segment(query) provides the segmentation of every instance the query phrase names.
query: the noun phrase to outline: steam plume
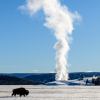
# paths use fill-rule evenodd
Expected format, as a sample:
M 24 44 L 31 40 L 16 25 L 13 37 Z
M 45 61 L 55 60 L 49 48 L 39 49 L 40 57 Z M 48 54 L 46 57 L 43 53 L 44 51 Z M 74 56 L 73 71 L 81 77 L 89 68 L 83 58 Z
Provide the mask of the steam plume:
M 63 5 L 61 5 L 60 0 L 27 0 L 27 3 L 26 4 L 21 6 L 20 8 L 26 10 L 32 15 L 40 10 L 44 10 L 43 11 L 45 15 L 45 23 L 44 25 L 48 28 L 53 30 L 54 32 L 54 34 L 57 40 L 57 43 L 55 44 L 56 54 L 56 80 L 61 81 L 59 80 L 64 81 L 68 80 L 68 54 L 70 47 L 69 48 L 70 39 L 73 29 L 73 24 L 74 20 L 75 20 L 79 17 L 77 13 L 73 13 L 69 11 L 67 7 Z

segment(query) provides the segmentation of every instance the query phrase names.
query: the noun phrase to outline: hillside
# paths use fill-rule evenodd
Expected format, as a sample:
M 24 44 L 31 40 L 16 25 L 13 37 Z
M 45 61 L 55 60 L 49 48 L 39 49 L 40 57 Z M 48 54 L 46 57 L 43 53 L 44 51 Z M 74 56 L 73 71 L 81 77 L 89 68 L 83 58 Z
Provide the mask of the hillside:
M 19 78 L 11 76 L 4 75 L 0 75 L 0 85 L 36 85 L 41 83 L 33 81 L 32 81 L 21 78 Z
M 2 74 L 0 74 L 0 85 L 35 85 L 44 84 L 50 82 L 55 81 L 55 73 L 32 73 L 34 74 L 30 73 L 14 73 L 12 74 L 8 73 L 10 74 L 4 73 Z M 87 77 L 100 76 L 100 72 L 76 72 L 72 73 L 69 73 L 69 80 L 79 79 L 79 80 Z

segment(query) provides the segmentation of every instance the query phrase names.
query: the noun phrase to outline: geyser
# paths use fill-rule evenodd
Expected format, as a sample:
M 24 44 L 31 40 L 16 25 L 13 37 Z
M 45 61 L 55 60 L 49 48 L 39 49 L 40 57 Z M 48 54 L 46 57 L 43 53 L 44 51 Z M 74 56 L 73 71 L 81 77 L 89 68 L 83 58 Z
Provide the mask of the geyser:
M 26 4 L 21 6 L 20 5 L 20 9 L 25 10 L 29 12 L 31 16 L 35 14 L 34 13 L 38 12 L 39 10 L 43 10 L 45 17 L 45 23 L 44 25 L 48 28 L 54 31 L 54 34 L 57 40 L 57 43 L 55 44 L 56 54 L 56 80 L 59 81 L 67 81 L 68 79 L 68 54 L 70 47 L 69 48 L 70 39 L 73 29 L 73 22 L 80 17 L 79 16 L 77 13 L 73 13 L 69 11 L 69 10 L 66 6 L 61 4 L 60 1 L 61 0 L 27 0 Z

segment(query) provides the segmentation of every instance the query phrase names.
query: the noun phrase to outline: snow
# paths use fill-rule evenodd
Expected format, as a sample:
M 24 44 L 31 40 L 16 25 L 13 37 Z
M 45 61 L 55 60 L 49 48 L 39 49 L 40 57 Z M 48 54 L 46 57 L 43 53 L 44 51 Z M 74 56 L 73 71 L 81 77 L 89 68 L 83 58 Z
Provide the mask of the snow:
M 44 85 L 22 85 L 24 86 L 16 85 L 0 85 L 0 100 L 100 100 L 100 87 L 98 86 L 76 86 L 60 85 L 54 86 L 52 85 L 50 86 L 46 85 L 48 86 Z M 12 89 L 16 88 L 20 88 L 18 87 L 24 87 L 30 91 L 30 94 L 26 97 L 18 97 L 20 96 L 13 97 L 11 96 L 12 92 Z

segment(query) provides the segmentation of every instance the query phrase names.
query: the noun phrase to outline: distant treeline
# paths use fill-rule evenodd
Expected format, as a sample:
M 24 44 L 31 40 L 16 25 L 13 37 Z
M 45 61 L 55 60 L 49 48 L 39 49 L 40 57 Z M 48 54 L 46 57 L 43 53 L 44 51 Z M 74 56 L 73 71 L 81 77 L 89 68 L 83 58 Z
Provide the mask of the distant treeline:
M 16 73 L 12 74 L 0 74 L 0 85 L 33 85 L 46 84 L 44 83 L 55 81 L 55 73 Z M 77 79 L 81 79 L 85 77 L 87 77 L 100 76 L 100 72 L 75 72 L 73 73 L 69 73 L 69 80 Z
M 43 84 L 35 81 L 28 80 L 23 78 L 19 78 L 14 76 L 0 75 L 0 85 L 32 85 L 35 84 L 33 85 Z

